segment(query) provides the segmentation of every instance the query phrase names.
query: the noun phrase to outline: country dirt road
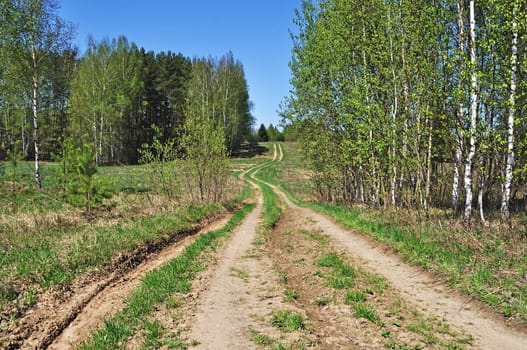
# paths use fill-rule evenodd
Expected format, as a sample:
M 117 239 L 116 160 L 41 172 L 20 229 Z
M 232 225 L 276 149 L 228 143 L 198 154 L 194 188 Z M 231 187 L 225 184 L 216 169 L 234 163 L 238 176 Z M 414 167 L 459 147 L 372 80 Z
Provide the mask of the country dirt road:
M 283 212 L 282 218 L 271 232 L 261 229 L 263 198 L 260 192 L 256 197 L 257 206 L 214 254 L 209 265 L 193 283 L 193 292 L 187 296 L 178 316 L 167 327 L 169 333 L 179 334 L 189 349 L 378 349 L 382 348 L 481 349 L 527 349 L 527 335 L 506 325 L 498 316 L 489 313 L 477 304 L 453 292 L 422 270 L 409 265 L 371 240 L 342 227 L 323 215 L 292 203 L 280 189 L 268 184 L 278 194 Z M 171 241 L 154 254 L 144 253 L 143 262 L 106 276 L 104 280 L 78 282 L 71 290 L 71 297 L 63 302 L 56 300 L 43 301 L 21 326 L 18 336 L 22 341 L 12 348 L 35 349 L 70 349 L 86 338 L 106 319 L 124 306 L 124 300 L 138 284 L 143 275 L 176 257 L 196 236 Z M 281 324 L 280 315 L 293 315 L 298 322 L 295 328 Z M 272 162 L 282 161 L 284 154 L 280 144 L 274 144 Z M 207 226 L 202 232 L 217 229 L 225 224 L 229 218 L 223 218 Z M 170 319 L 161 306 L 153 318 Z M 360 307 L 374 307 L 374 311 L 359 314 Z M 131 338 L 125 348 L 140 348 Z M 323 262 L 329 257 L 340 259 L 338 264 Z M 341 276 L 334 276 L 336 270 L 347 272 Z
M 467 346 L 479 349 L 527 349 L 527 338 L 526 334 L 507 326 L 499 317 L 484 310 L 479 304 L 457 294 L 420 269 L 406 264 L 401 258 L 384 250 L 371 240 L 338 225 L 328 218 L 309 209 L 300 207 L 291 202 L 284 193 L 268 183 L 281 198 L 290 219 L 296 222 L 296 229 L 302 228 L 311 230 L 315 227 L 328 237 L 333 247 L 337 247 L 357 260 L 361 268 L 383 277 L 393 286 L 399 297 L 428 317 L 438 318 L 461 332 L 465 332 L 475 339 Z M 255 239 L 255 228 L 261 204 L 246 221 L 220 259 L 221 263 L 210 283 L 210 288 L 201 301 L 194 317 L 196 322 L 191 331 L 190 339 L 197 342 L 200 349 L 226 348 L 242 349 L 255 347 L 247 338 L 251 312 L 262 313 L 266 306 L 250 292 L 257 288 L 258 284 L 273 280 L 273 271 L 263 266 L 269 266 L 269 262 L 257 264 L 242 258 L 250 250 L 250 242 Z M 350 338 L 348 346 L 371 347 L 384 347 L 372 338 L 369 346 L 367 338 L 358 343 Z M 247 272 L 248 280 L 244 283 L 231 274 L 237 265 Z M 336 328 L 329 332 L 319 329 L 314 333 L 337 335 L 347 331 L 334 324 Z M 273 161 L 281 161 L 283 154 L 281 147 L 274 144 Z M 268 314 L 272 312 L 272 305 L 276 305 L 276 294 L 273 294 L 273 301 L 267 305 Z M 318 342 L 311 344 L 316 348 L 323 348 L 324 340 L 319 337 Z

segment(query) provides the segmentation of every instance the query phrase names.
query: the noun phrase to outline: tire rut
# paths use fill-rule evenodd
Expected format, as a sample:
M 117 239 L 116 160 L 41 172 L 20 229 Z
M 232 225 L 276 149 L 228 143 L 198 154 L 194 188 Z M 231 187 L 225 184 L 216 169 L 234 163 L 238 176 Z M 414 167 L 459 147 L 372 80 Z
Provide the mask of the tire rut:
M 140 281 L 141 276 L 172 259 L 201 234 L 224 224 L 228 221 L 228 216 L 210 218 L 205 223 L 194 228 L 168 237 L 150 244 L 146 244 L 130 252 L 123 254 L 105 268 L 102 273 L 93 273 L 79 277 L 76 281 L 59 295 L 55 292 L 49 291 L 40 296 L 36 306 L 21 319 L 19 325 L 9 336 L 7 349 L 66 349 L 73 348 L 72 344 L 81 341 L 91 333 L 104 319 L 124 306 L 124 299 Z

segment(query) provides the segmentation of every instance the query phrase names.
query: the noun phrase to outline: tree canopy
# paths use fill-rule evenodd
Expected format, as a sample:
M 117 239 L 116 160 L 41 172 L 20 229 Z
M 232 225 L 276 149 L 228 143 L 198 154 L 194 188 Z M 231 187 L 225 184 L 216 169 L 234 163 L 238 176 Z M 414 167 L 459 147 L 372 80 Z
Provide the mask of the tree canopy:
M 77 50 L 70 45 L 74 34 L 72 26 L 57 15 L 58 3 L 53 0 L 11 0 L 0 3 L 0 160 L 6 159 L 8 151 L 20 153 L 25 158 L 35 157 L 37 184 L 40 177 L 38 166 L 39 159 L 50 160 L 53 154 L 60 154 L 64 139 L 69 137 L 78 143 L 87 139 L 95 149 L 98 164 L 135 164 L 140 160 L 139 150 L 143 144 L 152 144 L 155 136 L 161 143 L 171 140 L 179 151 L 185 151 L 181 144 L 186 131 L 186 120 L 193 109 L 188 107 L 196 100 L 195 82 L 198 72 L 196 66 L 201 59 L 194 60 L 171 51 L 157 53 L 140 48 L 125 37 L 97 41 L 91 38 L 82 57 L 78 57 Z M 230 52 L 217 59 L 207 60 L 211 67 L 208 84 L 202 92 L 206 95 L 207 114 L 223 132 L 222 140 L 227 154 L 237 151 L 244 142 L 252 138 L 253 117 L 250 112 L 252 107 L 243 65 Z
M 509 203 L 517 207 L 524 201 L 527 125 L 525 117 L 527 61 L 526 2 L 517 0 L 496 0 L 485 2 L 459 0 L 402 2 L 398 1 L 304 0 L 296 15 L 298 34 L 293 37 L 294 47 L 290 65 L 292 73 L 292 95 L 287 99 L 283 113 L 285 121 L 295 126 L 314 173 L 316 187 L 321 198 L 331 201 L 368 203 L 374 205 L 411 206 L 428 209 L 431 205 L 452 207 L 456 211 L 464 204 L 464 218 L 469 221 L 477 204 L 482 221 L 484 209 L 503 207 L 502 212 L 507 212 Z

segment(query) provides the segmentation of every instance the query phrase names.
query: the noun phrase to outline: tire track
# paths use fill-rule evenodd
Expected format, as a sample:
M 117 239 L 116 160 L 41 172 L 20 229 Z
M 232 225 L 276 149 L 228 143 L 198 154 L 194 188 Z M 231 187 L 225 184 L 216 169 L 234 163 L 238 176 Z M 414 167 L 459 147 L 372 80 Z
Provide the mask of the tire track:
M 102 276 L 82 276 L 70 286 L 66 296 L 58 298 L 51 295 L 44 296 L 38 303 L 36 307 L 21 320 L 19 328 L 10 335 L 10 343 L 7 349 L 70 349 L 76 343 L 82 340 L 101 324 L 103 320 L 116 312 L 124 306 L 124 300 L 139 283 L 142 276 L 177 256 L 184 248 L 202 234 L 222 226 L 228 221 L 230 216 L 217 218 L 202 229 L 197 228 L 188 232 L 176 235 L 149 245 L 143 246 L 130 253 L 126 253 L 108 268 L 108 272 Z

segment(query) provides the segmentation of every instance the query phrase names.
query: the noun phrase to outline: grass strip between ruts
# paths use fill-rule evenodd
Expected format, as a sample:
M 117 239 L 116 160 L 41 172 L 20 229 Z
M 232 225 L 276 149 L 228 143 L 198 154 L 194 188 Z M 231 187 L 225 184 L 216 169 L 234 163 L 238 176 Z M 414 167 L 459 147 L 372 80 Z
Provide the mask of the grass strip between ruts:
M 279 220 L 281 216 L 282 210 L 277 204 L 277 200 L 278 198 L 276 194 L 269 185 L 264 182 L 259 178 L 260 172 L 264 171 L 272 165 L 274 161 L 270 161 L 260 166 L 255 167 L 244 176 L 249 181 L 255 181 L 260 187 L 262 191 L 264 201 L 263 214 L 263 225 L 265 229 L 272 229 L 276 225 Z
M 246 216 L 255 206 L 255 204 L 248 204 L 238 211 L 223 228 L 202 235 L 193 243 L 187 247 L 181 255 L 164 266 L 147 274 L 142 280 L 140 287 L 134 291 L 127 301 L 127 306 L 110 319 L 104 322 L 103 326 L 93 334 L 91 338 L 81 345 L 79 349 L 111 349 L 124 348 L 127 338 L 135 334 L 137 330 L 142 328 L 142 324 L 146 322 L 146 317 L 153 310 L 154 306 L 165 301 L 175 293 L 187 293 L 191 291 L 191 282 L 202 267 L 198 259 L 201 253 L 211 246 L 220 238 L 229 234 Z

